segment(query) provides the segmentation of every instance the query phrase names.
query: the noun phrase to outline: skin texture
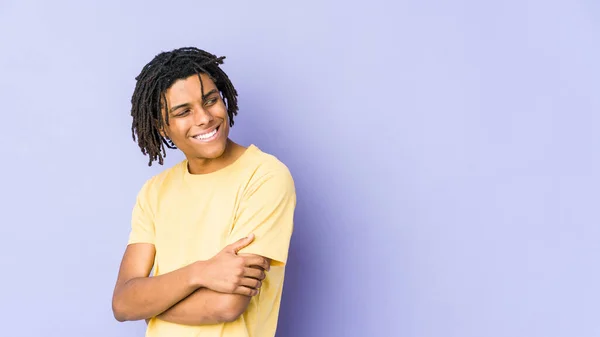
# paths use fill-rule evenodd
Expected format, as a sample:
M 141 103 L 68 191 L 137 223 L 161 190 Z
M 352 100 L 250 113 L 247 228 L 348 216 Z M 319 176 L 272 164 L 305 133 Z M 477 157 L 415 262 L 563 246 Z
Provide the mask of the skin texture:
M 155 317 L 170 322 L 189 325 L 200 325 L 234 321 L 245 311 L 252 296 L 256 295 L 270 266 L 270 260 L 257 255 L 243 254 L 238 255 L 237 251 L 251 243 L 254 237 L 250 236 L 226 247 L 219 253 L 209 260 L 196 262 L 175 271 L 155 277 L 149 277 L 156 253 L 155 245 L 143 243 L 128 245 L 123 256 L 113 296 L 113 314 L 118 321 L 149 319 Z M 197 75 L 176 81 L 166 92 L 167 108 L 163 113 L 163 119 L 169 114 L 168 122 L 159 132 L 170 139 L 185 155 L 188 161 L 188 169 L 191 174 L 204 174 L 216 171 L 231 164 L 245 152 L 245 148 L 229 140 L 229 123 L 226 107 L 214 83 L 209 76 L 201 74 L 202 85 Z M 207 133 L 217 128 L 217 136 L 207 143 L 193 137 L 197 135 Z
M 270 264 L 269 260 L 259 256 L 249 254 L 237 255 L 238 250 L 248 245 L 254 239 L 252 235 L 226 247 L 219 253 L 209 260 L 196 262 L 175 271 L 155 277 L 148 277 L 154 259 L 155 249 L 153 244 L 132 244 L 127 247 L 120 269 L 113 297 L 113 312 L 117 320 L 124 321 L 147 319 L 157 316 L 164 320 L 182 324 L 212 324 L 220 322 L 227 322 L 237 319 L 245 310 L 251 297 L 257 294 Z
M 196 75 L 175 82 L 165 93 L 168 110 L 162 114 L 169 113 L 169 125 L 165 125 L 161 131 L 163 135 L 171 139 L 176 146 L 184 153 L 189 163 L 189 171 L 193 174 L 200 174 L 214 172 L 232 163 L 244 153 L 245 148 L 228 139 L 230 129 L 226 106 L 219 93 L 216 86 L 207 74 L 201 74 L 202 84 Z M 205 133 L 218 127 L 218 137 L 210 142 L 202 142 L 192 137 L 196 135 Z

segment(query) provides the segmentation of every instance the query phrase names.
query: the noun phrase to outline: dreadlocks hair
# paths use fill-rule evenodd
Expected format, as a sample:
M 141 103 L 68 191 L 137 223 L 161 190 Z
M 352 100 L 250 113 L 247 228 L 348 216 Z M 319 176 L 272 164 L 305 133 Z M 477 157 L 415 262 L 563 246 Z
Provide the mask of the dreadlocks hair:
M 202 95 L 204 90 L 200 74 L 206 74 L 212 79 L 223 98 L 227 109 L 230 126 L 234 125 L 234 116 L 238 113 L 237 92 L 225 72 L 218 66 L 223 63 L 225 56 L 219 57 L 194 47 L 184 47 L 167 52 L 163 52 L 157 55 L 147 64 L 143 68 L 139 75 L 135 78 L 137 82 L 131 99 L 132 133 L 133 140 L 137 142 L 143 154 L 149 157 L 148 167 L 156 160 L 162 166 L 166 155 L 166 148 L 175 149 L 175 144 L 168 138 L 163 136 L 160 131 L 164 129 L 165 124 L 169 125 L 168 113 L 163 120 L 162 111 L 167 109 L 167 103 L 165 93 L 177 80 L 186 78 L 196 74 L 200 80 Z

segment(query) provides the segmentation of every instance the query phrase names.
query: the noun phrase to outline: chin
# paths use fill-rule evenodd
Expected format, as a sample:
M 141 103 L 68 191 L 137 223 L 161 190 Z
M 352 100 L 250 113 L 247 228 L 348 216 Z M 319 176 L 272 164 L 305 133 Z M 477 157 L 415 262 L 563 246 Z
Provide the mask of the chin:
M 215 159 L 221 157 L 225 152 L 226 146 L 226 142 L 221 142 L 217 144 L 211 144 L 211 146 L 208 146 L 202 149 L 195 151 L 196 153 L 196 157 L 200 158 L 211 159 Z

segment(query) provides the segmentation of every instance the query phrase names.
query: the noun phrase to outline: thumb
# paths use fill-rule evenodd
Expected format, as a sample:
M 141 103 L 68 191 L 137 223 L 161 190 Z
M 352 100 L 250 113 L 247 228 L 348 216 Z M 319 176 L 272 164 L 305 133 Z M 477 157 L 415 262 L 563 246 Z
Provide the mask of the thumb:
M 235 253 L 237 254 L 237 252 L 250 244 L 254 239 L 254 234 L 250 234 L 250 235 L 237 241 L 230 245 L 231 250 Z

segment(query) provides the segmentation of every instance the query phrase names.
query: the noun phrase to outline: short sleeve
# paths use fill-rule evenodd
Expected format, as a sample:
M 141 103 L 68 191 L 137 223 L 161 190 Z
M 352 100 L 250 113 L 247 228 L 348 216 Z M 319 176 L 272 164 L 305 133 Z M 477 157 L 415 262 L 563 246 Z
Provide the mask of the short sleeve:
M 150 192 L 152 180 L 148 180 L 143 186 L 139 192 L 132 212 L 131 227 L 128 244 L 141 243 L 148 243 L 155 244 L 154 214 L 151 205 L 152 196 Z
M 288 169 L 284 167 L 265 174 L 255 179 L 246 190 L 240 204 L 228 242 L 232 243 L 253 233 L 256 237 L 251 244 L 240 251 L 240 253 L 259 255 L 271 259 L 273 265 L 285 265 L 287 260 L 290 242 L 293 230 L 294 215 L 296 204 L 296 193 L 293 179 Z

